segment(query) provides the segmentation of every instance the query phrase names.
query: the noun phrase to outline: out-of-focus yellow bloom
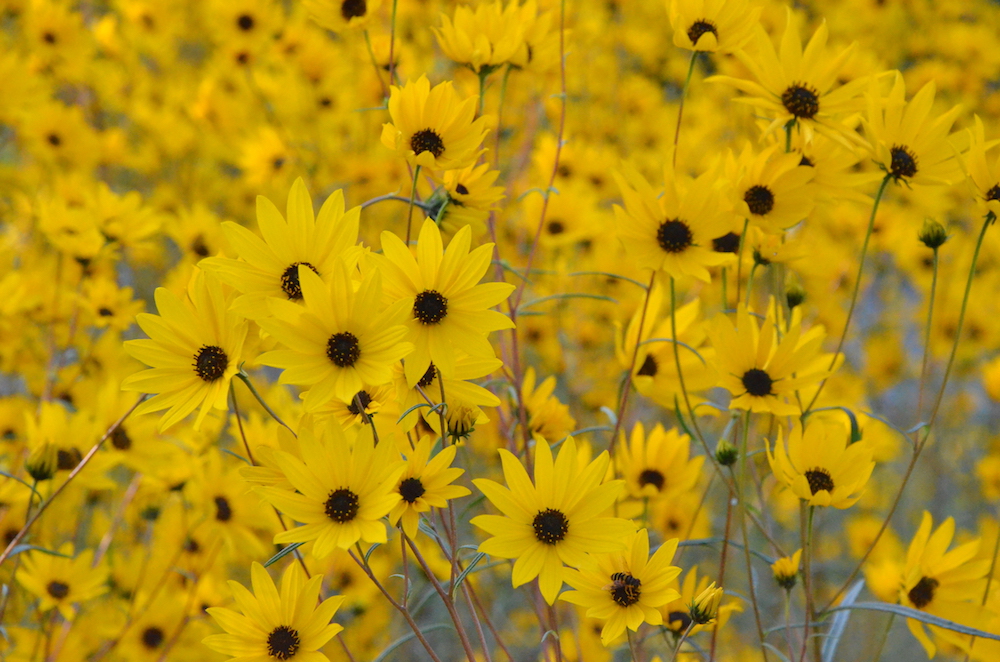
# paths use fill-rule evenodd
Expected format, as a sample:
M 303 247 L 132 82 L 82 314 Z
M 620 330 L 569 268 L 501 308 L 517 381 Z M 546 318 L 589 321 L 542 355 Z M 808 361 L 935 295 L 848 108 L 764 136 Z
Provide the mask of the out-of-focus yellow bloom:
M 432 27 L 438 42 L 447 57 L 459 64 L 465 65 L 477 74 L 485 75 L 511 60 L 525 47 L 521 8 L 517 5 L 519 0 L 511 0 L 505 8 L 499 0 L 483 2 L 474 9 L 467 5 L 456 6 L 453 20 L 442 14 L 442 27 Z
M 985 131 L 981 118 L 976 114 L 973 127 L 969 129 L 970 135 L 970 146 L 966 156 L 966 167 L 974 192 L 978 207 L 983 214 L 992 213 L 996 216 L 1000 216 L 1000 156 L 991 163 L 986 154 L 988 149 L 996 145 L 996 141 L 987 142 L 985 138 Z
M 366 27 L 381 5 L 382 0 L 304 0 L 304 6 L 308 10 L 310 17 L 320 25 L 335 32 L 358 29 Z
M 717 587 L 714 581 L 709 586 L 696 597 L 689 606 L 689 613 L 692 622 L 699 625 L 707 625 L 715 621 L 724 592 L 723 587 Z
M 787 591 L 791 590 L 794 586 L 796 582 L 800 566 L 802 550 L 798 549 L 791 557 L 784 557 L 780 558 L 771 565 L 772 572 L 775 580 L 778 585 Z
M 675 46 L 688 50 L 727 54 L 732 53 L 743 47 L 750 40 L 759 21 L 761 7 L 751 7 L 747 0 L 668 0 L 668 14 L 673 31 L 673 42 Z

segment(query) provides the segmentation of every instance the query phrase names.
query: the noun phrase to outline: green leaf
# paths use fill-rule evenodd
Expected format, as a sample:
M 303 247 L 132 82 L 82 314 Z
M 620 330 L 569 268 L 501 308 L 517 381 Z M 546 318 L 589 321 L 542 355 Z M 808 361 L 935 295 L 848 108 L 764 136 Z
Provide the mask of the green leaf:
M 393 642 L 372 661 L 375 662 L 384 662 L 392 652 L 404 644 L 416 638 L 416 633 L 410 632 Z M 440 623 L 442 624 L 433 624 L 421 629 L 421 634 L 425 635 L 430 632 L 442 629 L 455 629 L 449 624 Z
M 293 552 L 306 543 L 302 542 L 295 542 L 288 545 L 278 552 L 264 563 L 264 567 L 268 567 L 287 555 Z
M 369 549 L 365 552 L 364 557 L 364 562 L 367 567 L 369 564 L 369 559 L 371 555 L 377 547 L 381 546 L 381 543 L 373 543 Z
M 1000 634 L 995 634 L 967 626 L 914 609 L 902 605 L 878 602 L 866 602 L 847 605 L 841 605 L 827 609 L 826 614 L 851 609 L 878 611 L 891 613 L 955 632 L 992 640 L 1000 641 Z
M 476 554 L 465 569 L 457 576 L 453 585 L 450 591 L 453 599 L 457 592 L 458 589 L 467 576 L 486 555 L 487 554 L 481 552 Z
M 579 298 L 593 299 L 610 302 L 618 304 L 617 300 L 611 297 L 600 295 L 584 293 L 560 293 L 562 294 L 549 295 L 523 303 L 519 308 L 519 314 L 521 308 L 526 308 L 544 302 L 552 300 L 559 300 Z
M 590 275 L 598 275 L 629 282 L 645 290 L 648 288 L 646 284 L 628 277 L 608 272 L 598 271 L 582 271 L 580 272 L 575 272 L 566 274 L 571 277 Z
M 2 470 L 0 470 L 0 475 L 10 478 L 18 482 L 27 487 L 37 496 L 41 499 L 42 498 L 39 492 L 32 485 L 20 478 L 12 474 Z
M 850 610 L 845 610 L 836 614 L 832 620 L 831 626 L 829 632 L 829 637 L 823 644 L 821 656 L 822 662 L 836 662 L 834 657 L 840 639 L 845 631 L 850 615 Z M 846 592 L 840 606 L 848 606 L 854 604 L 865 583 L 865 579 L 860 579 Z
M 63 558 L 73 559 L 72 556 L 31 544 L 19 544 L 12 549 L 8 557 L 12 557 L 15 555 L 25 551 L 37 551 L 46 554 Z
M 232 456 L 252 466 L 252 462 L 244 456 L 238 454 L 231 450 L 224 448 L 220 448 L 222 452 Z
M 789 658 L 776 647 L 769 643 L 762 644 L 767 648 L 779 658 L 783 662 L 790 662 Z
M 689 345 L 681 341 L 677 341 L 671 338 L 665 338 L 657 337 L 655 338 L 650 338 L 639 343 L 640 346 L 653 343 L 668 343 L 675 344 L 678 346 L 683 347 L 691 352 L 701 361 L 704 366 L 706 362 L 699 352 Z

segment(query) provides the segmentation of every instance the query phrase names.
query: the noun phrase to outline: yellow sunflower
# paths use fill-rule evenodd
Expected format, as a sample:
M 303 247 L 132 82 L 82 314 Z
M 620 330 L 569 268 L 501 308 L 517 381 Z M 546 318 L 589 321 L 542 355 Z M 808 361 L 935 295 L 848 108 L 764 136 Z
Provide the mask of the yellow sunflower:
M 307 266 L 298 265 L 299 279 L 304 305 L 300 306 L 286 300 L 271 299 L 273 318 L 259 320 L 260 326 L 285 347 L 264 353 L 258 359 L 261 364 L 283 369 L 280 382 L 308 386 L 309 390 L 303 395 L 307 411 L 314 411 L 335 397 L 349 402 L 366 384 L 379 385 L 390 382 L 392 365 L 408 354 L 414 346 L 403 340 L 407 332 L 402 323 L 406 314 L 404 302 L 398 302 L 386 308 L 381 307 L 382 292 L 381 275 L 373 270 L 368 273 L 356 291 L 346 265 L 341 260 L 335 267 L 328 285 Z
M 520 460 L 504 449 L 500 451 L 507 488 L 489 479 L 475 479 L 474 483 L 504 515 L 480 515 L 470 521 L 493 536 L 479 545 L 479 551 L 499 557 L 516 559 L 512 573 L 512 583 L 515 588 L 538 577 L 541 594 L 549 604 L 553 603 L 563 583 L 564 564 L 579 567 L 587 563 L 587 553 L 609 553 L 626 548 L 625 540 L 634 533 L 635 527 L 630 520 L 600 516 L 612 505 L 624 486 L 621 480 L 603 482 L 610 460 L 606 450 L 586 466 L 581 466 L 575 440 L 571 436 L 564 441 L 555 462 L 545 440 L 537 440 L 533 484 Z
M 234 309 L 249 319 L 256 319 L 268 314 L 267 299 L 271 297 L 301 302 L 302 291 L 299 279 L 299 265 L 304 266 L 328 281 L 338 260 L 345 259 L 352 264 L 361 252 L 351 250 L 357 243 L 360 206 L 345 212 L 343 191 L 337 190 L 326 199 L 318 216 L 314 216 L 312 200 L 300 177 L 292 184 L 287 203 L 287 222 L 273 203 L 263 196 L 257 196 L 257 220 L 263 240 L 239 224 L 228 221 L 222 224 L 226 238 L 241 260 L 213 256 L 198 263 L 203 268 L 218 274 L 219 278 L 243 294 L 234 302 Z
M 284 451 L 275 451 L 272 458 L 296 492 L 271 486 L 257 488 L 263 498 L 302 525 L 277 534 L 273 542 L 284 543 L 316 541 L 311 552 L 317 558 L 326 558 L 337 549 L 347 549 L 359 541 L 385 543 L 387 539 L 385 524 L 381 521 L 393 508 L 401 497 L 395 488 L 405 467 L 393 443 L 374 444 L 362 435 L 353 443 L 335 423 L 329 423 L 315 430 L 301 429 L 298 437 L 301 458 Z
M 463 469 L 451 466 L 458 448 L 455 444 L 444 448 L 431 459 L 430 454 L 434 441 L 428 436 L 424 436 L 408 455 L 405 469 L 396 488 L 401 498 L 389 513 L 389 523 L 394 526 L 401 521 L 402 529 L 409 538 L 416 538 L 420 514 L 429 512 L 432 507 L 447 508 L 449 500 L 469 495 L 472 492 L 463 486 L 451 484 L 464 473 Z
M 475 358 L 494 358 L 494 351 L 487 338 L 490 331 L 512 328 L 513 324 L 508 317 L 491 309 L 507 298 L 514 288 L 512 284 L 497 282 L 477 284 L 489 267 L 493 252 L 493 244 L 484 244 L 470 251 L 471 231 L 467 225 L 457 232 L 444 251 L 440 230 L 432 220 L 426 219 L 419 234 L 416 259 L 404 242 L 388 231 L 381 234 L 383 255 L 378 263 L 385 277 L 385 293 L 396 303 L 412 310 L 406 324 L 415 349 L 405 360 L 405 374 L 408 385 L 412 387 L 424 376 L 432 362 L 446 379 L 455 376 L 456 349 Z
M 467 5 L 456 6 L 453 20 L 442 14 L 442 27 L 431 27 L 440 47 L 447 57 L 457 63 L 468 67 L 478 74 L 487 74 L 514 58 L 524 47 L 524 27 L 518 0 L 510 1 L 505 9 L 499 0 L 479 4 L 475 9 Z
M 38 610 L 43 612 L 56 608 L 66 621 L 72 621 L 75 615 L 74 604 L 82 603 L 104 594 L 107 590 L 108 569 L 104 563 L 94 566 L 94 551 L 89 549 L 83 551 L 74 558 L 72 543 L 65 543 L 58 549 L 59 555 L 38 551 L 24 552 L 16 577 L 20 584 L 39 599 Z
M 615 462 L 618 472 L 625 480 L 629 495 L 634 498 L 651 498 L 666 497 L 692 489 L 700 478 L 705 456 L 690 457 L 691 440 L 688 435 L 680 433 L 675 429 L 665 430 L 662 425 L 656 424 L 647 436 L 641 422 L 637 422 L 627 443 L 623 432 L 615 449 Z
M 809 184 L 815 174 L 813 169 L 802 165 L 800 154 L 780 152 L 778 145 L 772 145 L 756 155 L 748 143 L 737 159 L 729 158 L 727 162 L 727 173 L 733 182 L 731 191 L 733 207 L 738 218 L 747 220 L 770 233 L 779 233 L 805 219 L 814 207 L 814 192 Z
M 780 427 L 773 452 L 767 443 L 765 448 L 770 466 L 777 480 L 788 487 L 798 497 L 812 506 L 830 506 L 841 509 L 849 508 L 860 498 L 875 466 L 870 445 L 865 442 L 850 443 L 850 433 L 840 422 L 816 419 L 804 426 L 796 421 L 791 431 L 786 446 Z
M 990 568 L 991 558 L 977 558 L 980 544 L 980 539 L 971 540 L 949 551 L 955 532 L 955 522 L 950 516 L 932 533 L 933 520 L 931 514 L 924 510 L 921 524 L 908 549 L 906 563 L 900 583 L 899 600 L 901 604 L 949 620 L 981 629 L 986 625 L 988 613 L 981 605 L 985 587 L 985 577 Z M 907 626 L 926 651 L 929 659 L 934 657 L 937 648 L 928 635 L 927 629 L 938 638 L 965 651 L 969 650 L 969 636 L 907 618 Z
M 664 622 L 659 607 L 681 597 L 680 593 L 670 586 L 682 569 L 670 564 L 679 543 L 676 538 L 663 543 L 650 557 L 648 533 L 645 528 L 627 537 L 627 548 L 620 552 L 589 555 L 588 562 L 578 570 L 567 570 L 565 580 L 574 590 L 560 594 L 561 599 L 587 608 L 586 616 L 606 620 L 600 636 L 602 643 L 607 647 L 627 629 L 636 631 L 643 622 L 658 626 Z
M 320 650 L 331 639 L 344 629 L 330 620 L 344 601 L 344 596 L 332 596 L 317 604 L 323 581 L 323 575 L 314 575 L 307 580 L 301 567 L 296 563 L 291 563 L 282 576 L 280 593 L 267 571 L 261 564 L 254 562 L 251 567 L 252 593 L 242 585 L 232 580 L 228 582 L 240 611 L 219 607 L 207 608 L 207 612 L 227 633 L 207 636 L 202 642 L 212 650 L 228 655 L 229 659 L 242 661 L 275 659 L 287 662 L 320 662 L 329 660 Z
M 411 81 L 402 87 L 392 86 L 388 106 L 392 122 L 384 124 L 381 139 L 383 145 L 395 151 L 412 164 L 435 170 L 461 169 L 473 164 L 482 152 L 481 145 L 487 133 L 489 119 L 485 116 L 475 119 L 477 97 L 461 99 L 449 80 L 431 88 L 426 76 L 422 76 L 416 81 Z
M 247 322 L 230 310 L 231 297 L 225 294 L 222 285 L 214 276 L 195 270 L 185 300 L 164 288 L 157 288 L 154 295 L 159 315 L 140 313 L 135 320 L 150 339 L 131 340 L 123 343 L 127 352 L 152 368 L 127 377 L 121 385 L 124 390 L 156 394 L 137 407 L 135 414 L 167 410 L 160 422 L 161 431 L 178 422 L 200 406 L 200 410 L 195 422 L 195 429 L 199 428 L 210 408 L 226 410 L 230 380 L 239 370 L 247 327 Z
M 303 4 L 312 19 L 321 26 L 335 32 L 341 32 L 347 30 L 361 29 L 368 25 L 381 4 L 381 0 L 304 0 Z
M 729 407 L 757 412 L 769 412 L 779 416 L 800 414 L 800 406 L 789 401 L 798 389 L 815 384 L 830 374 L 830 355 L 820 353 L 824 335 L 822 327 L 815 327 L 803 334 L 800 321 L 796 319 L 781 339 L 777 339 L 775 305 L 770 306 L 766 317 L 761 325 L 741 303 L 737 312 L 736 326 L 725 314 L 719 314 L 710 327 L 709 336 L 716 353 L 717 368 L 720 375 L 720 385 L 733 395 Z
M 977 114 L 974 119 L 974 125 L 970 130 L 970 148 L 966 156 L 966 168 L 980 212 L 984 215 L 991 212 L 996 216 L 1000 216 L 1000 157 L 994 160 L 988 160 L 986 154 L 989 148 L 995 146 L 996 141 L 987 142 L 982 121 Z
M 750 6 L 748 0 L 668 0 L 669 19 L 673 30 L 673 42 L 675 46 L 688 50 L 728 54 L 739 50 L 751 39 L 755 26 L 759 24 L 761 8 Z
M 614 205 L 618 236 L 637 267 L 665 271 L 670 277 L 679 278 L 689 275 L 706 282 L 711 281 L 707 268 L 732 261 L 731 255 L 714 251 L 712 240 L 731 230 L 732 218 L 720 202 L 723 198 L 719 179 L 714 171 L 709 171 L 694 180 L 675 173 L 667 157 L 664 172 L 665 190 L 660 194 L 633 168 L 627 166 L 615 176 L 621 190 L 624 206 Z
M 867 96 L 868 110 L 863 122 L 875 161 L 883 171 L 895 181 L 911 185 L 934 185 L 949 184 L 957 180 L 961 175 L 955 149 L 949 141 L 949 133 L 961 110 L 961 106 L 955 106 L 945 113 L 936 116 L 931 114 L 936 88 L 933 80 L 926 83 L 909 102 L 905 102 L 905 84 L 902 76 L 898 71 L 893 73 L 892 86 L 888 94 L 883 96 L 878 80 L 873 79 Z
M 848 146 L 858 142 L 853 131 L 842 122 L 847 114 L 860 111 L 864 105 L 861 96 L 867 83 L 866 79 L 843 82 L 844 70 L 855 50 L 856 43 L 834 54 L 827 47 L 829 32 L 825 22 L 821 24 L 803 50 L 798 27 L 791 9 L 787 8 L 787 24 L 778 52 L 763 27 L 757 25 L 755 35 L 756 50 L 752 56 L 741 50 L 736 54 L 758 82 L 726 76 L 717 76 L 707 79 L 730 85 L 749 95 L 738 100 L 761 110 L 770 123 L 765 130 L 766 135 L 792 122 L 800 130 L 806 142 L 811 142 L 814 132 L 819 132 Z

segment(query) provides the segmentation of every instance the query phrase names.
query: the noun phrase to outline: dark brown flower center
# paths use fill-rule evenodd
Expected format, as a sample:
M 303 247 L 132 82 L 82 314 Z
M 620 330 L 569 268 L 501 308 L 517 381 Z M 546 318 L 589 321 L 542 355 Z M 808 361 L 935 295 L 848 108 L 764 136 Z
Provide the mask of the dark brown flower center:
M 229 365 L 229 359 L 222 347 L 203 345 L 194 358 L 194 368 L 197 375 L 206 382 L 213 382 L 223 377 Z
M 341 332 L 332 335 L 328 340 L 326 353 L 330 361 L 339 367 L 344 368 L 350 367 L 359 359 L 361 352 L 358 340 L 351 332 Z
M 933 601 L 935 591 L 939 585 L 939 581 L 931 577 L 923 576 L 917 583 L 908 593 L 908 597 L 917 609 L 922 609 Z
M 341 488 L 331 492 L 325 504 L 325 514 L 332 520 L 340 524 L 342 524 L 352 521 L 357 515 L 359 508 L 359 498 L 354 492 L 346 488 Z
M 295 262 L 285 269 L 281 277 L 281 288 L 289 300 L 302 300 L 302 294 L 299 275 L 299 267 L 300 265 L 309 267 L 313 272 L 319 275 L 318 271 L 314 266 L 307 262 Z
M 422 377 L 418 380 L 417 385 L 422 388 L 426 388 L 430 386 L 437 374 L 437 370 L 434 364 L 432 362 Z
M 241 14 L 237 19 L 237 25 L 239 29 L 244 31 L 248 31 L 252 30 L 255 24 L 255 20 L 251 15 L 247 14 Z
M 618 572 L 611 575 L 612 583 L 610 589 L 611 596 L 613 601 L 622 607 L 628 607 L 638 602 L 641 594 L 641 581 L 630 573 L 624 572 Z
M 415 154 L 419 154 L 423 152 L 429 152 L 436 158 L 442 155 L 445 149 L 445 146 L 440 136 L 433 129 L 423 129 L 413 134 L 410 141 L 411 148 Z
M 568 521 L 565 515 L 561 511 L 549 508 L 543 511 L 539 511 L 535 517 L 532 524 L 536 538 L 541 542 L 550 545 L 554 545 L 564 539 L 568 531 Z
M 132 442 L 129 436 L 123 426 L 120 426 L 115 429 L 110 438 L 111 441 L 114 448 L 120 450 L 128 450 L 131 448 Z
M 755 215 L 765 215 L 772 211 L 775 202 L 773 193 L 766 186 L 756 185 L 750 188 L 745 192 L 744 199 L 748 206 L 751 213 Z
M 729 232 L 726 235 L 713 239 L 713 249 L 715 252 L 726 253 L 737 253 L 739 248 L 740 240 L 740 235 L 734 232 Z
M 669 253 L 680 253 L 692 245 L 693 235 L 689 226 L 685 221 L 678 219 L 669 219 L 661 223 L 657 231 L 657 239 L 658 243 L 663 250 Z
M 61 145 L 62 140 L 59 134 L 55 133 L 49 133 L 46 138 L 50 145 L 57 147 Z
M 687 31 L 687 35 L 693 45 L 697 45 L 700 38 L 707 33 L 712 33 L 718 40 L 718 34 L 716 26 L 713 22 L 707 19 L 700 19 L 692 24 Z
M 155 626 L 150 626 L 143 631 L 142 638 L 143 645 L 148 649 L 152 650 L 158 648 L 163 642 L 165 638 L 163 630 Z
M 341 6 L 341 13 L 344 20 L 349 20 L 356 17 L 363 17 L 367 11 L 367 4 L 366 0 L 345 0 Z
M 906 146 L 898 145 L 894 145 L 890 150 L 891 160 L 889 172 L 897 180 L 904 177 L 913 177 L 918 171 L 918 163 L 916 155 Z
M 65 598 L 69 593 L 70 586 L 63 582 L 54 580 L 49 582 L 46 588 L 49 595 L 58 600 Z
M 463 183 L 458 183 L 455 190 L 457 194 L 468 195 L 469 191 L 467 187 Z
M 426 290 L 416 295 L 413 308 L 413 317 L 421 323 L 425 325 L 439 324 L 447 314 L 448 308 L 448 302 L 446 298 L 435 290 Z
M 817 467 L 806 471 L 805 474 L 811 493 L 814 495 L 821 491 L 833 492 L 834 484 L 829 472 L 825 469 Z
M 215 496 L 214 501 L 216 508 L 216 520 L 222 522 L 228 522 L 232 517 L 232 509 L 227 499 L 223 496 Z
M 1000 201 L 1000 184 L 996 184 L 991 188 L 987 191 L 985 199 L 988 201 Z
M 674 632 L 679 633 L 686 632 L 692 621 L 691 617 L 687 611 L 671 611 L 668 615 L 666 620 L 669 628 Z
M 68 471 L 75 469 L 82 460 L 82 454 L 80 450 L 74 447 L 66 449 L 57 449 L 57 459 L 56 466 L 57 470 Z
M 413 477 L 402 480 L 399 487 L 399 492 L 403 500 L 411 504 L 413 503 L 425 493 L 425 489 L 419 478 Z
M 647 485 L 653 485 L 658 491 L 662 490 L 665 483 L 665 477 L 661 471 L 654 469 L 646 469 L 641 472 L 638 480 L 641 488 Z
M 658 371 L 658 366 L 655 358 L 650 354 L 647 355 L 642 365 L 636 374 L 638 375 L 655 377 Z
M 371 395 L 365 390 L 357 392 L 348 405 L 348 410 L 351 414 L 356 416 L 367 410 L 372 401 Z
M 275 628 L 269 633 L 267 640 L 267 646 L 268 654 L 272 657 L 279 660 L 286 660 L 293 657 L 297 652 L 300 646 L 300 640 L 299 633 L 291 627 L 282 625 Z
M 749 394 L 756 397 L 764 397 L 772 394 L 772 389 L 773 381 L 766 371 L 756 368 L 752 368 L 744 373 L 741 380 L 744 387 Z
M 819 112 L 819 97 L 816 89 L 804 83 L 794 83 L 782 93 L 782 102 L 787 111 L 795 117 L 803 119 L 811 119 Z

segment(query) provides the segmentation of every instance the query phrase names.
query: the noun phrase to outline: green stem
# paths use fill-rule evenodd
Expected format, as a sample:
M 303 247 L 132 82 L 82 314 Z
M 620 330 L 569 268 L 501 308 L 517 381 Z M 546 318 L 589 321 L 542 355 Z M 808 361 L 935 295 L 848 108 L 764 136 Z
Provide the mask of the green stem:
M 893 175 L 888 173 L 882 180 L 874 201 L 859 260 L 858 268 L 850 305 L 844 327 L 839 341 L 830 363 L 828 370 L 832 370 L 836 363 L 837 357 L 842 351 L 854 313 L 858 297 L 869 244 L 872 234 L 878 208 L 887 186 Z M 810 410 L 819 397 L 826 383 L 828 378 L 824 378 L 805 411 Z
M 379 66 L 372 47 L 368 30 L 367 29 L 363 31 L 364 38 L 369 56 L 381 88 L 383 93 L 383 97 L 387 98 L 389 95 L 389 90 L 382 78 Z
M 936 246 L 933 250 L 933 263 L 932 280 L 929 298 L 927 318 L 925 326 L 924 343 L 921 372 L 919 387 L 917 415 L 919 417 L 923 409 L 923 403 L 929 359 L 929 352 L 930 338 L 935 300 L 939 266 L 939 251 Z
M 406 244 L 408 247 L 411 239 L 411 234 L 412 212 L 416 195 L 417 185 L 422 166 L 417 165 L 413 174 L 411 190 L 407 213 L 406 238 Z
M 754 279 L 758 264 L 755 262 L 750 271 L 748 278 L 746 297 L 745 304 L 749 309 L 752 292 L 752 287 Z
M 677 643 L 676 647 L 674 649 L 669 662 L 674 662 L 677 658 L 682 646 L 684 642 L 688 636 L 695 623 L 692 621 L 685 630 L 682 634 Z
M 692 51 L 687 74 L 682 90 L 680 100 L 673 144 L 673 166 L 676 166 L 677 154 L 684 107 L 686 98 L 698 53 L 697 51 Z
M 394 84 L 395 80 L 395 36 L 396 30 L 397 8 L 398 0 L 393 0 L 392 4 L 390 30 L 389 61 L 389 80 L 390 84 Z
M 642 310 L 640 316 L 635 345 L 623 388 L 621 397 L 617 411 L 615 424 L 609 444 L 609 454 L 613 455 L 619 431 L 621 427 L 631 388 L 633 374 L 637 360 L 639 349 L 643 339 L 643 331 L 652 289 L 654 285 L 657 272 L 654 269 L 645 293 Z M 676 341 L 674 344 L 676 352 Z
M 990 568 L 987 575 L 987 579 L 983 595 L 981 602 L 981 606 L 985 606 L 988 600 L 993 579 L 997 563 L 997 557 L 1000 552 L 1000 533 L 999 531 L 995 542 L 991 558 Z M 965 662 L 969 661 L 971 655 L 971 651 L 974 646 L 977 638 L 973 635 L 970 640 L 970 645 L 965 658 Z
M 737 491 L 740 507 L 740 523 L 743 540 L 743 547 L 749 592 L 763 658 L 767 662 L 768 658 L 767 650 L 765 646 L 765 638 L 753 579 L 749 537 L 746 521 L 749 509 L 747 502 L 747 485 L 749 481 L 748 462 L 748 443 L 751 412 L 747 411 L 744 418 L 739 459 L 740 463 L 740 475 L 737 485 Z
M 294 432 L 267 404 L 255 388 L 250 380 L 248 375 L 241 369 L 236 375 L 248 388 L 251 393 L 262 407 L 274 420 L 294 434 Z
M 749 218 L 746 217 L 740 238 L 739 247 L 737 255 L 736 288 L 736 303 L 738 304 L 740 300 L 740 296 L 742 272 L 742 264 L 745 247 L 746 239 L 749 223 Z

